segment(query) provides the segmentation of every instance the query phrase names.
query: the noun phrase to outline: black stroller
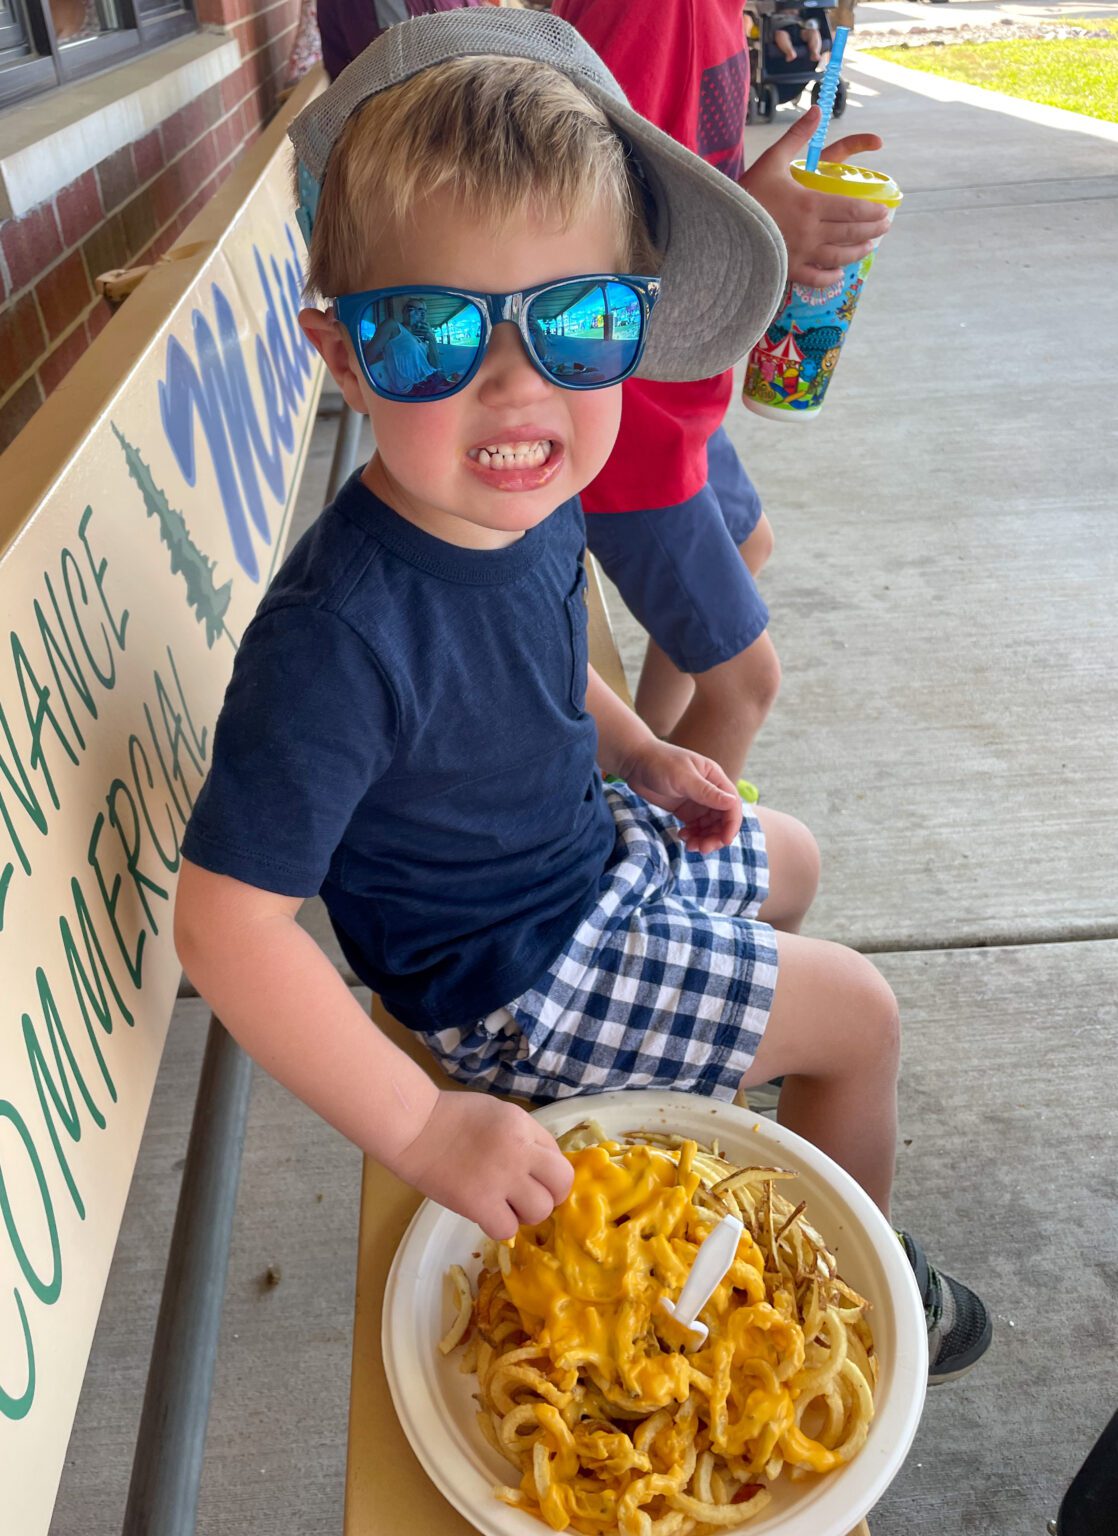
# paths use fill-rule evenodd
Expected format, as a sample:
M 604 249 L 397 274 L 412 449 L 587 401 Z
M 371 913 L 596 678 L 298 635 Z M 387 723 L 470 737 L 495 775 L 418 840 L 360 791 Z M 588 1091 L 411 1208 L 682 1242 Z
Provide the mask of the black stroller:
M 835 30 L 830 14 L 837 0 L 747 0 L 745 9 L 753 24 L 749 41 L 750 65 L 750 86 L 746 122 L 766 122 L 772 119 L 778 105 L 794 99 L 811 85 L 813 103 L 818 99 L 822 74 Z M 804 34 L 811 26 L 818 29 L 821 45 L 820 58 L 814 63 Z M 841 117 L 846 105 L 846 83 L 840 81 L 833 106 L 833 117 Z M 779 31 L 785 32 L 795 51 L 795 57 L 790 60 L 778 46 L 774 36 Z

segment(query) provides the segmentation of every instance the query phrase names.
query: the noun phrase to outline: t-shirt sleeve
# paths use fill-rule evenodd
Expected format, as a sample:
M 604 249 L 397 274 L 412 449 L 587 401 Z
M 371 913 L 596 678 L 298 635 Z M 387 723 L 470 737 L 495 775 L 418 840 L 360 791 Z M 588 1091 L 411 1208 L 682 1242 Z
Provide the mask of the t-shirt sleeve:
M 391 763 L 398 729 L 395 696 L 372 650 L 343 620 L 320 610 L 290 607 L 271 610 L 255 619 L 244 637 L 215 731 L 210 773 L 197 799 L 182 848 L 190 862 L 262 889 L 297 898 L 318 893 L 358 803 Z

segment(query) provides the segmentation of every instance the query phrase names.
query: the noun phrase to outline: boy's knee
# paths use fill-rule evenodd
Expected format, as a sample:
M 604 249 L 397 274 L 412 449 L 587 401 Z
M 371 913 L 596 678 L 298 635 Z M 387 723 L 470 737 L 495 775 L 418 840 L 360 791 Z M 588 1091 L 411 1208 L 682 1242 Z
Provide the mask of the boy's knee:
M 756 525 L 744 542 L 739 547 L 739 551 L 750 573 L 756 576 L 772 556 L 774 545 L 774 536 L 772 526 L 766 515 L 762 513 Z
M 767 712 L 772 706 L 779 692 L 782 678 L 781 662 L 770 640 L 751 673 L 751 695 Z
M 745 649 L 725 662 L 695 676 L 696 694 L 710 705 L 715 705 L 735 715 L 751 713 L 767 714 L 778 695 L 782 676 L 780 661 L 768 633 L 764 632 Z
M 760 914 L 764 920 L 784 931 L 797 932 L 816 895 L 820 879 L 821 857 L 817 842 L 808 828 L 794 817 L 762 806 L 756 813 L 764 832 L 769 866 L 769 892 Z
M 794 830 L 792 841 L 792 856 L 796 869 L 799 887 L 806 897 L 806 906 L 810 906 L 818 890 L 821 874 L 821 852 L 816 839 L 808 827 L 791 817 Z
M 894 992 L 880 971 L 865 956 L 855 955 L 857 963 L 854 969 L 858 1031 L 861 1046 L 878 1064 L 899 1063 L 901 1034 L 899 1007 Z

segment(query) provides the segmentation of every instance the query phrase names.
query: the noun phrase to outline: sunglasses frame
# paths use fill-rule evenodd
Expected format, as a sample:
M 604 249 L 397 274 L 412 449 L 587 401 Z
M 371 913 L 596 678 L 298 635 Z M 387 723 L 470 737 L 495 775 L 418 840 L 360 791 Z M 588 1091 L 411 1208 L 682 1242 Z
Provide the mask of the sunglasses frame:
M 410 285 L 375 289 L 334 298 L 332 306 L 334 316 L 348 332 L 365 378 L 378 397 L 395 402 L 414 404 L 442 402 L 467 387 L 477 373 L 487 353 L 495 325 L 507 321 L 516 324 L 529 359 L 536 371 L 554 386 L 579 391 L 611 387 L 624 381 L 637 370 L 647 342 L 650 315 L 660 293 L 661 278 L 623 273 L 603 273 L 570 277 L 507 293 L 482 293 L 446 285 Z M 412 396 L 387 391 L 372 378 L 360 337 L 360 322 L 372 302 L 398 296 L 449 295 L 473 302 L 481 312 L 483 330 L 474 361 L 455 384 L 444 393 L 432 396 Z M 614 378 L 597 383 L 576 383 L 554 377 L 538 358 L 530 335 L 528 315 L 531 303 L 543 293 L 575 283 L 604 284 L 612 282 L 626 284 L 636 295 L 640 304 L 640 332 L 634 357 L 628 368 Z

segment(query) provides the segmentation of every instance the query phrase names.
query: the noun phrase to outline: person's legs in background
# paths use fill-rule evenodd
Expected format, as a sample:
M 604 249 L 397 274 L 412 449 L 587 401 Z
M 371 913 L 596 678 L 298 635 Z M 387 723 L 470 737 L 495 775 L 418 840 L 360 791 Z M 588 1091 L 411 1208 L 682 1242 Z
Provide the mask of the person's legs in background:
M 683 715 L 695 697 L 696 681 L 693 675 L 680 671 L 656 642 L 650 639 L 646 651 L 635 702 L 636 711 L 660 737 L 669 737 L 680 723 Z M 753 530 L 739 546 L 739 554 L 754 579 L 770 557 L 774 543 L 772 528 L 766 515 L 762 513 Z M 746 678 L 744 691 L 750 695 L 755 691 Z M 779 685 L 779 662 L 776 662 L 776 678 L 769 681 Z M 760 664 L 760 655 L 753 659 Z M 775 698 L 776 687 L 771 688 Z
M 635 700 L 636 711 L 657 735 L 715 759 L 734 781 L 739 777 L 751 745 L 775 699 L 780 683 L 780 663 L 766 629 L 768 614 L 754 579 L 772 553 L 772 527 L 725 431 L 713 434 L 708 447 L 708 483 L 696 497 L 678 507 L 646 512 L 597 514 L 587 516 L 589 546 L 650 638 Z
M 636 711 L 658 733 L 675 744 L 695 750 L 717 761 L 735 782 L 743 772 L 748 752 L 776 697 L 781 677 L 778 655 L 766 631 L 750 646 L 729 660 L 698 674 L 680 674 L 663 652 L 650 645 L 635 702 Z M 671 725 L 664 704 L 686 697 L 690 701 Z

